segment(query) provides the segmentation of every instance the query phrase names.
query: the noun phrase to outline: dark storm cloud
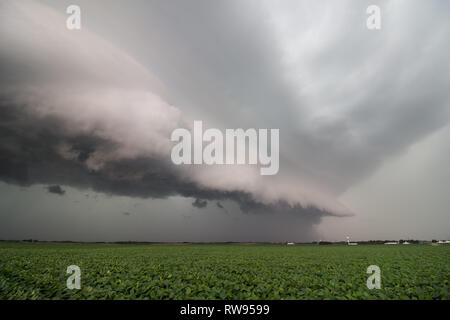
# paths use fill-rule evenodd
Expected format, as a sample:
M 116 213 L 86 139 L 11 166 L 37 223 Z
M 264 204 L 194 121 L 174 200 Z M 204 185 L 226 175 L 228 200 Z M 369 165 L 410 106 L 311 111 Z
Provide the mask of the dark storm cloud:
M 65 20 L 41 6 L 26 2 L 3 1 L 0 5 L 0 30 L 1 107 L 0 180 L 27 186 L 37 183 L 67 185 L 117 195 L 147 198 L 164 198 L 177 195 L 208 201 L 234 200 L 243 212 L 254 213 L 283 212 L 304 217 L 304 232 L 322 217 L 338 213 L 337 196 L 378 168 L 385 159 L 403 151 L 410 145 L 449 122 L 449 94 L 450 80 L 447 60 L 449 31 L 446 4 L 426 2 L 397 3 L 385 8 L 387 24 L 377 33 L 371 33 L 364 27 L 366 2 L 350 5 L 335 2 L 289 1 L 281 2 L 201 1 L 167 1 L 137 2 L 124 8 L 122 1 L 105 1 L 108 11 L 93 1 L 79 2 L 92 18 L 89 22 L 94 29 L 134 56 L 157 75 L 166 86 L 164 93 L 175 107 L 152 95 L 157 87 L 147 78 L 147 71 L 126 54 L 90 35 L 84 29 L 78 33 L 70 33 L 64 29 Z M 210 120 L 210 124 L 226 128 L 280 128 L 280 173 L 277 179 L 259 179 L 253 175 L 236 172 L 217 175 L 201 170 L 183 171 L 171 165 L 164 142 L 173 128 L 186 125 L 181 110 L 188 115 Z
M 197 208 L 204 208 L 207 206 L 208 202 L 205 200 L 201 200 L 203 199 L 196 198 L 194 202 L 192 202 L 192 206 L 196 207 Z
M 63 195 L 67 192 L 60 187 L 62 186 L 56 185 L 50 185 L 52 186 L 48 186 L 47 189 L 49 193 L 55 193 L 53 194 Z
M 0 109 L 3 116 L 0 120 L 1 143 L 0 178 L 7 182 L 23 185 L 29 185 L 39 183 L 53 183 L 57 182 L 82 188 L 91 187 L 97 191 L 120 195 L 162 198 L 180 193 L 191 195 L 203 192 L 190 183 L 183 184 L 171 170 L 171 164 L 156 158 L 139 158 L 115 161 L 105 163 L 101 170 L 93 171 L 86 167 L 86 162 L 95 150 L 100 149 L 113 152 L 115 146 L 114 142 L 89 135 L 77 135 L 73 136 L 66 133 L 64 121 L 58 121 L 50 117 L 38 119 L 22 107 L 12 106 L 3 100 L 0 104 Z M 57 150 L 58 144 L 67 144 L 75 157 L 66 160 Z
M 7 12 L 2 21 L 1 35 L 7 40 L 0 50 L 0 68 L 7 71 L 1 77 L 1 129 L 3 133 L 1 139 L 0 178 L 6 182 L 27 185 L 39 183 L 67 185 L 117 195 L 147 198 L 165 198 L 178 195 L 207 200 L 231 199 L 247 212 L 252 212 L 251 208 L 265 206 L 276 208 L 272 204 L 287 198 L 292 207 L 314 205 L 327 208 L 328 214 L 349 213 L 332 200 L 324 201 L 320 192 L 309 192 L 307 196 L 285 192 L 294 189 L 286 187 L 280 178 L 275 182 L 266 180 L 276 191 L 269 196 L 264 193 L 264 185 L 255 170 L 244 168 L 232 168 L 230 172 L 215 168 L 196 168 L 188 170 L 174 166 L 170 160 L 170 134 L 174 128 L 185 127 L 186 122 L 179 109 L 170 105 L 158 95 L 158 84 L 145 69 L 124 53 L 86 31 L 71 33 L 65 29 L 65 20 L 63 16 L 33 2 L 20 3 L 8 1 L 1 4 L 3 12 Z M 267 56 L 260 61 L 269 67 Z M 46 37 L 29 37 L 30 32 Z M 25 48 L 18 55 L 14 48 Z M 233 176 L 247 178 L 234 181 Z M 214 61 L 204 61 L 205 65 L 210 65 Z M 90 47 L 89 53 L 85 52 L 84 47 Z M 255 32 L 257 26 L 248 27 Z M 54 47 L 55 40 L 61 45 Z M 204 17 L 212 23 L 209 16 Z M 217 19 L 221 13 L 216 12 Z
M 449 103 L 450 72 L 447 61 L 450 32 L 448 14 L 450 7 L 448 1 L 409 1 L 393 3 L 389 1 L 280 1 L 211 1 L 194 0 L 187 2 L 158 1 L 145 3 L 140 7 L 123 8 L 115 1 L 104 19 L 114 21 L 122 14 L 138 17 L 136 27 L 130 27 L 124 20 L 115 28 L 117 36 L 109 36 L 119 43 L 125 44 L 171 85 L 168 89 L 195 113 L 229 127 L 282 127 L 280 146 L 281 154 L 280 174 L 295 178 L 300 181 L 313 181 L 337 196 L 371 174 L 388 158 L 402 153 L 412 144 L 449 123 L 450 116 Z M 365 27 L 366 9 L 372 3 L 381 7 L 383 17 L 382 30 L 372 32 Z M 132 42 L 133 37 L 146 37 L 147 42 Z
M 49 117 L 38 117 L 29 109 L 24 106 L 13 106 L 9 99 L 0 99 L 0 111 L 3 116 L 0 120 L 0 179 L 9 183 L 25 186 L 36 184 L 57 184 L 69 185 L 81 189 L 90 188 L 98 192 L 115 195 L 145 198 L 164 198 L 177 195 L 194 198 L 193 206 L 199 208 L 205 208 L 208 200 L 230 200 L 236 202 L 243 212 L 256 214 L 281 212 L 298 214 L 308 220 L 314 221 L 321 216 L 331 214 L 328 212 L 295 206 L 291 206 L 286 203 L 264 204 L 254 199 L 250 193 L 239 191 L 225 191 L 202 187 L 195 183 L 184 180 L 178 176 L 172 164 L 163 159 L 142 157 L 105 162 L 101 168 L 95 171 L 88 168 L 85 164 L 97 149 L 107 150 L 113 152 L 116 146 L 114 142 L 88 135 L 71 135 L 66 132 L 67 125 L 64 121 Z M 59 144 L 64 144 L 70 146 L 69 151 L 73 152 L 71 159 L 67 159 L 57 152 Z M 48 187 L 50 192 L 61 194 L 65 192 L 59 185 Z M 221 203 L 217 202 L 218 208 L 224 208 Z M 313 211 L 317 216 L 310 215 Z

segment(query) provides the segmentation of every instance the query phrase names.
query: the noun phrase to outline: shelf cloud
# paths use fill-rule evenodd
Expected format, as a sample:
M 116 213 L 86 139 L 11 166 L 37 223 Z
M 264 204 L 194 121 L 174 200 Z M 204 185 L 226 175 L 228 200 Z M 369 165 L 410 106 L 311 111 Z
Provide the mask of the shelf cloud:
M 385 159 L 403 152 L 412 144 L 449 123 L 450 117 L 449 98 L 450 74 L 447 61 L 450 33 L 449 22 L 440 8 L 448 4 L 417 2 L 383 2 L 386 22 L 377 34 L 370 34 L 365 27 L 365 3 L 357 4 L 355 10 L 347 10 L 349 2 L 322 2 L 318 4 L 303 1 L 261 2 L 220 1 L 216 4 L 206 1 L 137 3 L 129 8 L 121 8 L 118 1 L 105 2 L 109 7 L 109 17 L 91 3 L 81 1 L 81 11 L 90 9 L 91 25 L 84 24 L 81 30 L 67 31 L 64 13 L 38 2 L 5 0 L 0 5 L 0 179 L 7 183 L 25 186 L 36 184 L 49 185 L 48 192 L 62 195 L 64 186 L 87 189 L 112 195 L 139 198 L 166 198 L 177 196 L 192 198 L 194 208 L 208 210 L 210 200 L 221 210 L 223 201 L 234 201 L 243 213 L 285 213 L 303 217 L 305 226 L 310 227 L 326 216 L 350 216 L 355 213 L 339 201 L 339 195 L 374 172 Z M 224 166 L 176 166 L 170 160 L 172 130 L 179 128 L 191 128 L 194 120 L 200 118 L 207 126 L 222 128 L 280 128 L 280 172 L 274 176 L 261 176 L 257 167 L 248 165 Z M 125 17 L 109 32 L 99 24 L 107 24 L 120 13 Z M 145 11 L 148 19 L 138 16 Z M 138 21 L 133 26 L 131 16 Z M 405 20 L 416 22 L 405 25 Z
M 300 185 L 296 192 L 286 192 L 288 188 L 282 179 L 264 181 L 255 168 L 248 166 L 178 168 L 170 162 L 170 133 L 176 128 L 190 125 L 180 110 L 164 99 L 164 87 L 148 71 L 119 49 L 87 31 L 79 33 L 64 30 L 64 16 L 33 2 L 15 3 L 3 2 L 2 36 L 4 44 L 0 54 L 3 73 L 0 101 L 3 116 L 0 122 L 2 137 L 1 177 L 4 181 L 26 185 L 37 183 L 55 183 L 120 195 L 162 198 L 175 195 L 213 200 L 229 199 L 235 201 L 248 212 L 269 208 L 274 211 L 288 207 L 301 213 L 309 207 L 318 208 L 317 212 L 323 215 L 349 214 L 345 208 L 323 194 L 311 192 L 307 186 Z M 260 186 L 264 183 L 271 185 L 270 195 Z M 193 203 L 200 208 L 205 207 L 203 200 Z

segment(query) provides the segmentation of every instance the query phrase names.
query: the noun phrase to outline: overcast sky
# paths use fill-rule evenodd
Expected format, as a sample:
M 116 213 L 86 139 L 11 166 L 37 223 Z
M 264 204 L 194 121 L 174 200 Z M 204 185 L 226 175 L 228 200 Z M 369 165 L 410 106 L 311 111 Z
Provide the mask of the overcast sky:
M 425 239 L 450 239 L 450 67 L 450 3 L 446 1 L 343 1 L 252 1 L 248 0 L 190 1 L 72 1 L 58 0 L 24 1 L 2 0 L 0 8 L 0 239 L 19 239 L 105 241 L 287 241 L 343 240 L 349 234 L 353 240 L 414 238 Z M 177 128 L 191 128 L 194 120 L 201 120 L 208 128 L 276 128 L 280 130 L 280 170 L 276 176 L 261 176 L 256 166 L 175 166 L 170 160 L 171 132 Z M 73 3 L 81 7 L 82 30 L 66 29 L 66 8 Z M 368 30 L 366 7 L 374 4 L 381 8 L 381 30 Z

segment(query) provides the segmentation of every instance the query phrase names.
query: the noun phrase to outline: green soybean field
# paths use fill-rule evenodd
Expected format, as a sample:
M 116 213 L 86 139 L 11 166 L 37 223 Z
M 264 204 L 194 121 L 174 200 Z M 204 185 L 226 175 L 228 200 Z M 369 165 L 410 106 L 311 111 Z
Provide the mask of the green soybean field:
M 411 299 L 450 299 L 450 246 L 412 245 L 405 246 L 365 245 L 356 246 L 332 245 L 232 244 L 92 244 L 70 243 L 25 243 L 1 242 L 0 247 L 0 299 L 220 299 Z M 80 271 L 80 289 L 69 289 L 66 282 L 71 275 L 66 269 L 72 265 L 78 266 Z M 366 272 L 370 265 L 378 266 L 380 271 L 380 288 L 369 289 L 366 283 L 371 274 Z

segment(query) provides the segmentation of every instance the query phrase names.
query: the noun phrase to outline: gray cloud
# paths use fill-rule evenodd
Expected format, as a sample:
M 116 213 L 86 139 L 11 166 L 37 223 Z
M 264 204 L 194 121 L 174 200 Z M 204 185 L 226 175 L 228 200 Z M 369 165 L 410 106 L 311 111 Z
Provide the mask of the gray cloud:
M 90 16 L 79 33 L 65 30 L 65 16 L 33 2 L 3 1 L 0 5 L 0 109 L 0 180 L 25 186 L 39 183 L 72 186 L 113 195 L 147 198 L 166 198 L 178 195 L 203 201 L 215 201 L 218 208 L 220 201 L 233 200 L 241 211 L 249 213 L 284 213 L 287 217 L 299 215 L 304 233 L 327 215 L 347 215 L 352 212 L 336 199 L 349 188 L 365 179 L 389 158 L 401 154 L 411 145 L 450 122 L 449 94 L 450 72 L 447 61 L 450 33 L 447 2 L 401 1 L 376 1 L 383 9 L 383 28 L 377 33 L 365 29 L 365 8 L 373 2 L 295 1 L 188 1 L 135 1 L 124 7 L 122 1 L 95 2 L 79 0 L 79 5 Z M 223 128 L 280 128 L 281 172 L 277 177 L 260 178 L 251 168 L 184 168 L 173 166 L 169 160 L 170 134 L 175 127 L 190 127 L 193 119 L 203 119 L 208 126 Z M 44 1 L 64 12 L 66 2 Z
M 52 193 L 60 195 L 64 195 L 66 191 L 65 190 L 60 187 L 62 186 L 56 185 L 50 185 L 52 186 L 48 186 L 47 189 L 49 193 Z
M 6 1 L 3 6 L 8 15 L 4 20 L 3 34 L 8 41 L 0 52 L 0 63 L 7 71 L 2 78 L 1 102 L 2 112 L 5 116 L 1 124 L 4 132 L 2 146 L 4 154 L 1 164 L 1 176 L 5 181 L 28 185 L 35 183 L 54 183 L 71 185 L 81 188 L 90 187 L 97 191 L 129 196 L 163 198 L 174 195 L 205 199 L 232 199 L 248 212 L 251 205 L 277 207 L 271 204 L 283 201 L 294 207 L 318 206 L 330 214 L 347 214 L 346 209 L 325 194 L 308 190 L 307 184 L 298 189 L 298 194 L 292 193 L 282 179 L 266 180 L 278 191 L 269 195 L 265 193 L 262 179 L 255 168 L 246 167 L 234 168 L 196 168 L 189 170 L 172 165 L 170 161 L 170 133 L 174 128 L 189 126 L 179 110 L 165 102 L 157 92 L 163 92 L 156 79 L 124 53 L 86 31 L 79 35 L 61 36 L 58 30 L 65 27 L 64 17 L 31 2 L 17 3 Z M 47 17 L 35 32 L 45 32 L 46 36 L 39 44 L 26 36 L 42 16 Z M 24 52 L 18 55 L 10 50 L 18 45 L 31 49 L 39 45 L 42 51 L 33 51 L 33 60 Z M 13 19 L 19 13 L 21 6 L 27 6 L 37 15 L 27 15 L 18 21 Z M 59 41 L 63 44 L 56 51 L 50 41 Z M 87 56 L 81 47 L 90 46 L 90 52 Z M 114 52 L 114 59 L 106 52 Z M 27 66 L 27 71 L 22 71 L 21 66 Z M 247 177 L 239 180 L 232 177 Z
M 67 135 L 66 129 L 68 124 L 52 117 L 46 117 L 38 119 L 30 113 L 29 109 L 12 106 L 4 100 L 0 100 L 0 108 L 4 116 L 0 120 L 0 130 L 3 134 L 0 138 L 0 179 L 7 182 L 27 186 L 34 184 L 43 184 L 56 183 L 73 186 L 81 189 L 91 188 L 95 191 L 115 195 L 120 195 L 145 198 L 165 198 L 176 195 L 195 198 L 193 206 L 199 208 L 205 208 L 208 200 L 231 200 L 237 203 L 241 211 L 248 213 L 265 213 L 288 212 L 303 215 L 306 219 L 313 211 L 318 217 L 331 214 L 325 211 L 290 205 L 286 202 L 278 202 L 270 204 L 264 204 L 254 198 L 251 193 L 240 191 L 225 191 L 217 189 L 205 188 L 193 182 L 184 180 L 178 175 L 171 163 L 164 159 L 156 157 L 139 157 L 105 162 L 100 169 L 94 170 L 87 168 L 86 163 L 95 151 L 99 149 L 108 152 L 112 152 L 116 146 L 115 142 L 88 135 Z M 70 147 L 66 150 L 72 157 L 66 158 L 58 152 L 58 145 L 66 145 Z M 224 207 L 217 201 L 218 208 Z
M 108 16 L 87 2 L 82 3 L 98 17 L 98 23 L 92 20 L 91 27 L 112 41 L 126 47 L 167 84 L 168 93 L 182 110 L 208 121 L 213 127 L 281 127 L 281 155 L 280 174 L 286 179 L 291 178 L 337 196 L 375 171 L 386 159 L 404 153 L 409 146 L 447 124 L 450 118 L 448 89 L 450 81 L 446 58 L 450 49 L 447 41 L 450 31 L 447 15 L 450 5 L 445 1 L 398 1 L 394 4 L 390 1 L 282 1 L 224 1 L 214 2 L 197 0 L 186 2 L 152 2 L 123 8 L 118 1 L 109 2 Z M 366 28 L 366 7 L 372 4 L 380 5 L 383 15 L 383 28 L 373 33 Z M 119 17 L 136 17 L 131 27 L 127 19 Z M 114 21 L 114 33 L 109 29 Z M 134 41 L 142 37 L 148 41 Z
M 197 208 L 205 208 L 207 205 L 209 203 L 205 200 L 201 200 L 203 199 L 196 198 L 194 202 L 193 201 L 192 206 L 196 207 Z

